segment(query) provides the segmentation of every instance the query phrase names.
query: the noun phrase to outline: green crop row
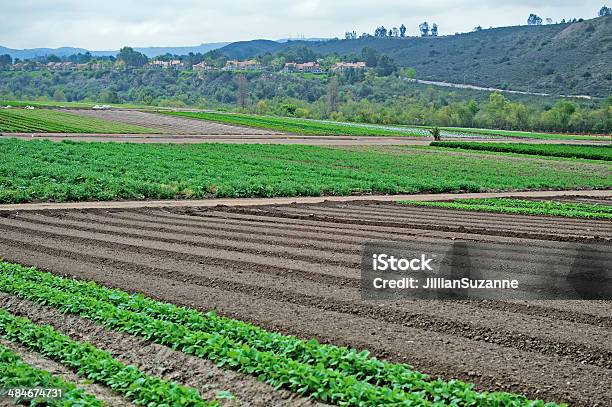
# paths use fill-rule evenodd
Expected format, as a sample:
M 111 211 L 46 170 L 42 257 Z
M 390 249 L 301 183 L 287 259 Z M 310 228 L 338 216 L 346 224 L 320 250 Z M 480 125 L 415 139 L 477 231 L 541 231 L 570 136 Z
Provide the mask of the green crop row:
M 47 325 L 40 326 L 33 323 L 29 319 L 15 316 L 0 308 L 0 334 L 7 339 L 21 344 L 32 350 L 67 366 L 88 379 L 110 387 L 115 391 L 126 396 L 135 404 L 147 406 L 177 405 L 184 406 L 200 406 L 217 405 L 204 402 L 196 390 L 144 374 L 133 366 L 127 366 L 115 359 L 108 353 L 96 348 L 90 344 L 77 342 Z
M 0 400 L 4 397 L 16 403 L 23 404 L 28 404 L 32 406 L 45 405 L 53 407 L 68 406 L 96 407 L 104 405 L 93 396 L 85 393 L 85 391 L 76 387 L 73 383 L 67 382 L 61 378 L 57 377 L 46 371 L 35 368 L 23 362 L 19 356 L 4 346 L 0 345 L 0 393 L 5 393 L 12 389 L 31 389 L 35 388 L 46 389 L 58 389 L 61 393 L 61 397 L 55 398 L 40 398 L 10 397 L 7 395 L 0 395 Z
M 595 160 L 612 161 L 612 144 L 599 146 L 581 145 L 543 144 L 503 143 L 457 142 L 439 141 L 430 143 L 430 146 L 437 147 L 451 148 L 509 153 L 559 157 L 591 159 Z
M 278 388 L 282 387 L 328 402 L 350 405 L 430 405 L 435 404 L 499 406 L 545 406 L 542 401 L 529 401 L 523 396 L 506 393 L 481 393 L 474 390 L 472 385 L 457 381 L 430 380 L 427 376 L 412 370 L 410 366 L 385 362 L 372 358 L 365 352 L 319 344 L 315 341 L 302 341 L 296 338 L 268 332 L 249 324 L 154 301 L 139 295 L 130 295 L 122 291 L 108 289 L 91 282 L 87 283 L 55 276 L 9 263 L 0 263 L 0 289 L 18 296 L 53 306 L 64 312 L 70 312 L 103 324 L 109 328 L 128 332 L 191 354 L 210 359 L 218 364 L 252 374 Z
M 236 125 L 260 128 L 290 133 L 313 135 L 342 135 L 365 136 L 423 136 L 428 132 L 417 129 L 413 131 L 407 128 L 388 129 L 383 126 L 362 125 L 358 124 L 337 122 L 327 122 L 296 118 L 239 114 L 230 113 L 196 112 L 162 112 L 165 114 L 172 115 Z
M 70 133 L 158 133 L 159 131 L 139 126 L 115 122 L 89 117 L 85 117 L 61 111 L 44 109 L 0 109 L 0 132 L 47 132 Z
M 537 201 L 517 199 L 497 198 L 489 199 L 458 199 L 451 201 L 437 201 L 428 202 L 418 201 L 400 201 L 400 203 L 421 206 L 486 212 L 552 216 L 575 217 L 602 219 L 612 219 L 612 206 L 599 204 L 575 203 L 562 202 L 547 200 Z
M 0 161 L 0 203 L 14 203 L 34 201 L 73 201 L 127 199 L 161 199 L 227 197 L 250 197 L 389 194 L 431 192 L 543 189 L 603 188 L 612 185 L 612 176 L 605 162 L 565 162 L 561 159 L 505 159 L 496 155 L 486 157 L 481 154 L 451 154 L 440 149 L 395 147 L 391 150 L 352 150 L 296 145 L 231 145 L 227 144 L 161 145 L 125 143 L 53 142 L 45 140 L 26 141 L 0 138 L 0 156 L 11 158 Z
M 463 132 L 467 134 L 480 135 L 498 136 L 514 138 L 542 139 L 545 140 L 605 140 L 606 138 L 610 141 L 610 136 L 602 135 L 586 135 L 574 134 L 552 133 L 547 133 L 524 131 L 489 129 L 454 127 L 442 127 L 439 129 L 451 132 Z M 425 126 L 423 128 L 429 128 L 431 127 Z

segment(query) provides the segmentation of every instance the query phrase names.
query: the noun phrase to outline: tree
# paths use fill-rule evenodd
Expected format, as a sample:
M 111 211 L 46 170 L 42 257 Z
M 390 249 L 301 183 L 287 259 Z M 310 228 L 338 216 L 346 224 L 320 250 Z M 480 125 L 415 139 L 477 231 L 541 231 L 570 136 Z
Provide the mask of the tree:
M 367 47 L 362 48 L 362 58 L 366 64 L 367 67 L 376 67 L 378 62 L 378 53 L 375 49 Z
M 329 112 L 332 113 L 337 111 L 338 95 L 338 81 L 335 76 L 330 79 L 327 90 L 327 100 Z
M 483 27 L 482 29 L 482 26 L 479 25 L 479 26 L 474 27 L 474 30 L 475 32 L 482 31 Z
M 425 37 L 429 35 L 429 24 L 426 22 L 424 22 L 419 25 L 419 30 L 421 34 L 422 37 Z
M 545 18 L 546 24 L 552 24 L 553 22 L 554 21 L 550 18 L 546 18 L 546 20 Z
M 438 26 L 435 22 L 432 26 L 431 31 L 431 36 L 436 37 L 438 36 Z
M 529 15 L 527 22 L 528 25 L 542 25 L 542 18 L 533 13 Z
M 610 8 L 604 5 L 599 11 L 598 14 L 598 16 L 602 17 L 604 16 L 608 16 L 612 15 L 612 8 Z
M 399 29 L 397 27 L 393 27 L 391 31 L 392 31 L 392 36 L 397 37 L 399 37 Z
M 400 37 L 405 37 L 406 31 L 407 29 L 404 24 L 402 24 L 399 29 L 400 33 Z
M 148 62 L 148 58 L 143 54 L 139 52 L 133 50 L 133 48 L 125 46 L 127 47 L 122 47 L 117 55 L 117 60 L 123 61 L 126 67 L 142 67 Z
M 387 35 L 387 29 L 383 26 L 379 26 L 375 31 L 374 36 L 377 37 L 386 37 Z
M 246 106 L 246 89 L 247 81 L 245 76 L 240 74 L 237 78 L 238 86 L 238 90 L 237 103 L 243 110 Z
M 4 55 L 0 55 L 0 67 L 7 66 L 12 64 L 12 57 L 8 54 L 2 54 Z
M 377 72 L 379 76 L 390 76 L 393 72 L 397 70 L 397 66 L 392 58 L 386 55 L 381 55 L 377 62 Z

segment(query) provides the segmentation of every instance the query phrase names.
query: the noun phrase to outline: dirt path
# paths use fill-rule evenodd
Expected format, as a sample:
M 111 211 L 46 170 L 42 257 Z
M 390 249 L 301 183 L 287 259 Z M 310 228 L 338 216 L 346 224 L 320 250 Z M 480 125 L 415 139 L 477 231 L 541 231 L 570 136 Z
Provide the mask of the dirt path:
M 20 211 L 50 209 L 116 209 L 139 208 L 186 207 L 212 207 L 220 205 L 229 206 L 284 205 L 282 204 L 299 203 L 345 202 L 364 201 L 394 202 L 402 200 L 430 201 L 434 200 L 446 200 L 462 198 L 486 198 L 507 197 L 530 198 L 544 198 L 571 197 L 576 196 L 612 199 L 612 190 L 582 190 L 548 191 L 523 191 L 501 192 L 473 193 L 414 194 L 386 195 L 352 196 L 291 197 L 263 198 L 229 198 L 185 200 L 118 201 L 71 202 L 61 203 L 42 203 L 4 204 L 0 205 L 0 211 L 6 210 L 11 211 L 16 210 Z
M 0 219 L 0 257 L 27 265 L 35 265 L 58 274 L 74 276 L 203 310 L 215 309 L 220 313 L 297 336 L 372 350 L 375 355 L 412 364 L 418 369 L 448 379 L 456 377 L 477 383 L 480 389 L 517 391 L 548 400 L 564 401 L 580 406 L 611 405 L 612 395 L 601 390 L 612 386 L 612 315 L 609 301 L 363 301 L 359 292 L 360 254 L 364 243 L 374 240 L 405 242 L 432 249 L 456 238 L 486 244 L 480 255 L 490 257 L 500 268 L 513 262 L 532 274 L 542 262 L 563 265 L 573 255 L 567 249 L 567 241 L 578 241 L 594 247 L 610 247 L 612 240 L 611 222 L 577 219 L 473 213 L 405 207 L 383 202 L 363 202 L 331 202 L 321 205 L 310 204 L 232 207 L 63 210 L 5 212 Z M 143 359 L 144 366 L 173 364 L 165 353 L 141 352 L 135 342 L 127 346 L 114 334 L 101 334 L 81 322 L 61 319 L 22 304 L 12 306 L 64 325 L 72 334 L 98 341 L 129 360 Z

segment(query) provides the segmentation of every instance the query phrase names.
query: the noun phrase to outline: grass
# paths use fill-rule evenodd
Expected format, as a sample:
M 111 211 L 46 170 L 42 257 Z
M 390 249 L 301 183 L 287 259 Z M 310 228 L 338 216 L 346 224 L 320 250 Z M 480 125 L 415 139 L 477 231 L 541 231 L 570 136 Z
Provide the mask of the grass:
M 433 192 L 545 189 L 605 188 L 612 185 L 612 173 L 607 163 L 568 161 L 561 159 L 515 158 L 478 154 L 453 154 L 429 148 L 409 149 L 388 153 L 371 150 L 350 150 L 298 145 L 245 145 L 215 144 L 149 145 L 126 143 L 95 143 L 66 141 L 59 143 L 43 140 L 0 139 L 0 155 L 5 158 L 0 163 L 0 203 L 14 203 L 36 201 L 73 201 L 129 199 L 165 199 L 186 198 L 304 196 L 364 194 L 387 194 Z
M 458 199 L 448 202 L 399 201 L 399 203 L 419 206 L 434 207 L 472 211 L 519 214 L 586 218 L 603 219 L 612 219 L 612 206 L 599 204 L 575 203 L 561 202 L 546 200 L 531 200 L 500 198 L 492 198 L 490 199 Z
M 456 380 L 444 381 L 416 371 L 409 365 L 384 361 L 370 357 L 368 352 L 322 344 L 314 340 L 305 341 L 295 337 L 267 331 L 248 323 L 153 300 L 141 295 L 103 287 L 93 282 L 83 282 L 50 274 L 16 264 L 0 262 L 0 290 L 22 298 L 56 308 L 62 312 L 77 315 L 103 325 L 108 329 L 126 332 L 195 356 L 211 360 L 220 366 L 252 375 L 278 389 L 283 388 L 330 404 L 367 406 L 394 405 L 428 406 L 437 405 L 512 406 L 552 407 L 557 404 L 529 400 L 522 395 L 503 392 L 478 392 L 472 384 Z
M 341 135 L 364 136 L 423 136 L 425 132 L 419 129 L 401 128 L 396 128 L 381 126 L 327 121 L 320 121 L 307 119 L 230 113 L 204 112 L 161 112 L 170 115 L 181 116 L 191 118 L 244 126 L 260 128 L 290 133 L 312 135 Z
M 522 154 L 559 157 L 591 159 L 595 160 L 612 161 L 612 144 L 599 146 L 581 145 L 543 144 L 503 143 L 457 142 L 440 141 L 429 144 L 434 147 L 457 148 L 467 150 L 474 150 L 500 152 Z
M 84 117 L 77 115 L 56 110 L 40 109 L 0 109 L 0 131 L 9 133 L 14 132 L 40 132 L 44 133 L 48 132 L 61 133 L 115 133 L 119 134 L 134 133 L 158 133 L 159 131 L 139 126 L 122 123 L 108 121 L 90 117 Z

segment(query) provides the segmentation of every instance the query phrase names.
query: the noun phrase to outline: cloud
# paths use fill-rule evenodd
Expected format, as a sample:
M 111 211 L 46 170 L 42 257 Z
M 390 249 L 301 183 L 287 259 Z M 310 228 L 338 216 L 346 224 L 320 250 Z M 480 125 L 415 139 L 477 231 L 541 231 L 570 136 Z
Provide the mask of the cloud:
M 484 27 L 523 24 L 530 12 L 557 20 L 564 18 L 594 17 L 602 1 L 582 1 L 520 0 L 511 2 L 496 0 L 484 2 L 476 0 L 441 0 L 434 2 L 423 0 L 402 1 L 398 0 L 304 0 L 297 2 L 270 0 L 234 0 L 222 4 L 217 0 L 151 0 L 147 1 L 113 0 L 90 2 L 79 0 L 21 0 L 4 2 L 0 19 L 0 44 L 14 48 L 76 46 L 94 50 L 116 49 L 124 45 L 139 46 L 167 46 L 194 45 L 206 42 L 231 41 L 264 38 L 274 39 L 299 36 L 312 37 L 329 37 L 342 36 L 345 31 L 370 32 L 378 25 L 389 27 L 405 24 L 410 34 L 415 35 L 420 21 L 438 22 L 442 34 L 470 31 L 476 24 Z

